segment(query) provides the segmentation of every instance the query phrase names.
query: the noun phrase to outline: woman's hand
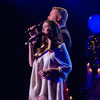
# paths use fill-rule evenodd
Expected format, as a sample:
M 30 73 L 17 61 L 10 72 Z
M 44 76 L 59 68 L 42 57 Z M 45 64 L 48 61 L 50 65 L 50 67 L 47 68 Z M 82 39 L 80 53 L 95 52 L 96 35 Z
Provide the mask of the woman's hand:
M 37 41 L 35 40 L 31 42 L 29 42 L 29 46 L 31 46 L 35 45 Z M 36 36 L 37 35 L 34 35 L 30 37 L 29 40 L 30 40 Z
M 45 79 L 50 77 L 50 71 L 52 70 L 48 69 L 50 70 L 46 69 L 44 70 L 40 70 L 38 73 L 41 78 L 45 78 Z
M 31 32 L 29 32 L 29 34 L 31 37 L 37 34 L 38 32 L 36 28 L 35 30 L 36 25 L 29 27 L 28 30 L 31 30 Z M 34 31 L 32 31 L 32 30 L 33 30 Z
M 48 79 L 58 79 L 60 73 L 59 72 L 58 68 L 50 68 L 52 69 L 48 69 L 40 70 L 38 73 L 41 78 Z

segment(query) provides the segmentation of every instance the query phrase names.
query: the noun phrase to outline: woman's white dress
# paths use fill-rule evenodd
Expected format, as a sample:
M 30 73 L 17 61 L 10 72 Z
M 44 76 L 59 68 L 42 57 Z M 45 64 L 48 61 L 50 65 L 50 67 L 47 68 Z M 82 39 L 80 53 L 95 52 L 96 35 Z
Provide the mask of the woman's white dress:
M 43 55 L 37 59 L 34 60 L 32 70 L 30 82 L 29 95 L 29 100 L 64 100 L 63 91 L 63 80 L 66 80 L 68 76 L 68 75 L 72 69 L 72 66 L 70 58 L 64 43 L 62 45 L 54 50 L 54 52 L 48 51 Z M 63 72 L 65 77 L 66 78 L 60 77 L 59 78 L 59 79 L 54 78 L 56 79 L 54 80 L 46 79 L 42 79 L 38 74 L 39 71 L 43 69 L 56 68 L 58 67 L 60 68 L 64 67 L 69 68 L 69 72 Z M 58 66 L 59 65 L 61 66 Z M 46 99 L 43 99 L 44 98 Z

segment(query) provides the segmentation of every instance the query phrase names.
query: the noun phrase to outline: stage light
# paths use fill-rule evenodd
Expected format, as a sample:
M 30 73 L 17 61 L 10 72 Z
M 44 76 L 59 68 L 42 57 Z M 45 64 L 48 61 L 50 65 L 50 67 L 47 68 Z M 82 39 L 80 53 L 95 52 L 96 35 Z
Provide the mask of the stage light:
M 72 100 L 73 99 L 71 95 L 69 98 L 69 100 Z
M 90 66 L 90 63 L 87 63 L 87 66 Z
M 94 33 L 100 33 L 100 14 L 96 14 L 98 15 L 94 15 L 90 17 L 89 18 L 88 22 L 88 26 L 91 32 Z

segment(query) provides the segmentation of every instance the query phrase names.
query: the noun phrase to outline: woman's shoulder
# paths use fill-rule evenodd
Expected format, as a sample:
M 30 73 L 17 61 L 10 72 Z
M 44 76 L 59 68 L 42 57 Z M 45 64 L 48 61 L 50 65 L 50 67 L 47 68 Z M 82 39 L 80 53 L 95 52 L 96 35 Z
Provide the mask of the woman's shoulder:
M 65 43 L 61 43 L 58 47 L 60 49 L 66 48 L 66 47 Z
M 65 43 L 60 44 L 57 48 L 55 48 L 55 54 L 57 54 L 57 55 L 59 54 L 60 56 L 62 56 L 67 54 L 68 55 L 68 51 L 66 47 Z M 57 53 L 59 53 L 57 54 Z

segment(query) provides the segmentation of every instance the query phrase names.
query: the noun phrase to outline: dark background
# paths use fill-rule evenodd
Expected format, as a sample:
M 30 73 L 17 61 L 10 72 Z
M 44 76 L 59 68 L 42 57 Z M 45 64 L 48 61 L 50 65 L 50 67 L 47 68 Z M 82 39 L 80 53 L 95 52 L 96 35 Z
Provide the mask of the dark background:
M 1 63 L 1 79 L 0 84 L 1 82 L 0 93 L 0 100 L 28 100 L 29 82 L 30 82 L 31 68 L 29 67 L 28 60 L 28 47 L 23 44 L 28 40 L 29 36 L 28 34 L 24 34 L 24 31 L 29 27 L 42 21 L 46 19 L 53 6 L 60 6 L 65 8 L 68 10 L 69 16 L 67 23 L 67 26 L 72 38 L 72 51 L 71 56 L 73 67 L 73 69 L 69 77 L 68 81 L 69 95 L 73 96 L 74 100 L 82 100 L 81 88 L 85 88 L 86 78 L 86 51 L 85 46 L 86 48 L 86 42 L 88 38 L 89 34 L 91 34 L 90 30 L 88 28 L 88 18 L 94 14 L 100 14 L 100 0 L 10 0 L 6 1 L 2 0 L 1 2 L 0 0 L 0 39 L 1 49 L 0 47 L 1 53 L 0 51 Z

